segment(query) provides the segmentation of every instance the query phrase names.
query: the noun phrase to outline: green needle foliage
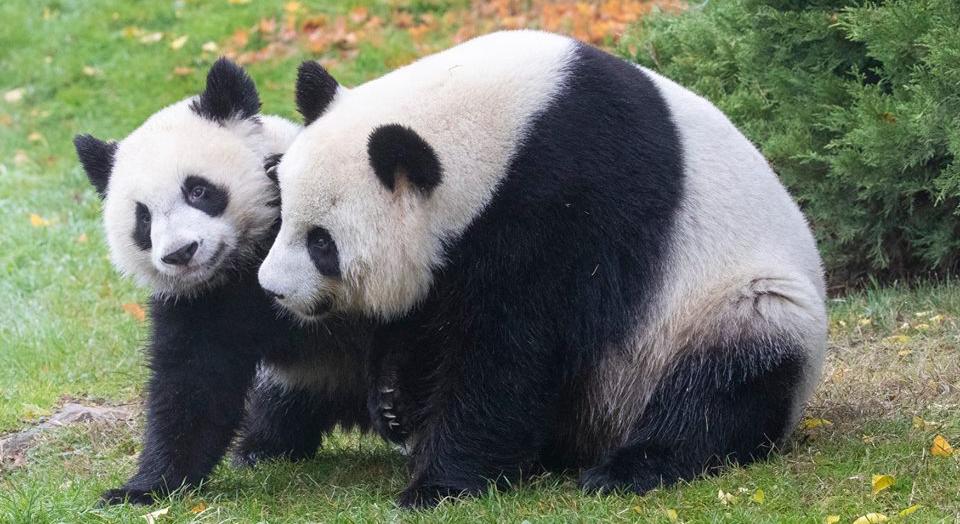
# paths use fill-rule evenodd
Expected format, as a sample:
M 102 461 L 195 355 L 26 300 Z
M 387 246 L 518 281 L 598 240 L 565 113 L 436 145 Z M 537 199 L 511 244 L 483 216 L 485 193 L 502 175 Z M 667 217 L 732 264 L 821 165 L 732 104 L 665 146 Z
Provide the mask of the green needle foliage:
M 956 272 L 960 267 L 960 107 L 960 3 L 955 0 L 907 0 L 868 2 L 853 0 L 710 0 L 678 16 L 660 15 L 648 17 L 621 41 L 622 53 L 691 88 L 717 104 L 760 147 L 811 220 L 834 285 L 856 283 L 869 275 L 881 279 Z

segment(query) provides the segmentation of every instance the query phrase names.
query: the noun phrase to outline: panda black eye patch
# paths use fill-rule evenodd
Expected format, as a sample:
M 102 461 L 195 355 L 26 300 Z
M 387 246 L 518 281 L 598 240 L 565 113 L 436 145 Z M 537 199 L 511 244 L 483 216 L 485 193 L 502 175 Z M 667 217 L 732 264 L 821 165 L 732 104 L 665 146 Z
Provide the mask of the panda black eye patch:
M 150 250 L 152 246 L 151 237 L 151 223 L 152 219 L 151 214 L 147 206 L 137 201 L 135 211 L 135 224 L 132 236 L 135 245 L 142 250 Z
M 338 277 L 342 274 L 340 272 L 338 250 L 336 244 L 329 232 L 325 228 L 317 226 L 308 232 L 306 242 L 308 252 L 311 259 L 318 271 L 325 276 Z
M 223 213 L 227 206 L 229 201 L 228 192 L 222 187 L 211 182 L 204 178 L 199 176 L 191 175 L 186 178 L 182 187 L 183 196 L 186 203 L 191 206 L 202 211 L 212 217 L 216 217 Z

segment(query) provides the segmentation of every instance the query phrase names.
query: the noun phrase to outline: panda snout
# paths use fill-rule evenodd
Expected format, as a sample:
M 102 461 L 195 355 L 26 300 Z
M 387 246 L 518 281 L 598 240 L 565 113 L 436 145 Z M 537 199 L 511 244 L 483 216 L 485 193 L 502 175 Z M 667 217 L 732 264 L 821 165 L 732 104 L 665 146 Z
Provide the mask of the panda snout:
M 275 292 L 269 289 L 265 288 L 263 288 L 264 292 L 269 299 L 274 300 L 282 300 L 286 297 L 283 294 Z
M 182 266 L 187 264 L 193 257 L 199 246 L 198 242 L 193 241 L 174 250 L 162 256 L 161 261 L 166 264 Z

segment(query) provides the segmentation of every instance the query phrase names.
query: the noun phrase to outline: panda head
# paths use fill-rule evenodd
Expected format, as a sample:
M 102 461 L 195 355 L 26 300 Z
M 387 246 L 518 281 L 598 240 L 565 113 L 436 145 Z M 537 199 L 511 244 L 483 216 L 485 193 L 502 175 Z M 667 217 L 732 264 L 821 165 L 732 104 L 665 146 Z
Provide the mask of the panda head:
M 253 81 L 241 68 L 222 58 L 211 67 L 203 93 L 162 109 L 120 142 L 105 142 L 88 135 L 78 135 L 74 141 L 81 164 L 103 201 L 103 220 L 112 261 L 119 270 L 153 289 L 159 295 L 174 296 L 189 295 L 218 282 L 227 272 L 253 255 L 257 242 L 267 236 L 277 217 L 276 188 L 265 171 L 264 160 L 269 154 L 267 143 L 277 138 L 278 130 L 265 129 L 265 122 L 258 116 L 260 101 Z
M 442 179 L 442 165 L 432 145 L 415 129 L 397 121 L 382 121 L 381 113 L 367 103 L 367 97 L 351 101 L 364 86 L 349 91 L 342 88 L 316 63 L 308 62 L 301 65 L 297 88 L 298 107 L 308 125 L 286 152 L 277 169 L 282 205 L 282 225 L 279 233 L 259 272 L 260 284 L 279 304 L 303 321 L 315 321 L 332 311 L 362 313 L 386 319 L 406 312 L 427 294 L 441 249 L 441 240 L 433 225 L 434 194 Z

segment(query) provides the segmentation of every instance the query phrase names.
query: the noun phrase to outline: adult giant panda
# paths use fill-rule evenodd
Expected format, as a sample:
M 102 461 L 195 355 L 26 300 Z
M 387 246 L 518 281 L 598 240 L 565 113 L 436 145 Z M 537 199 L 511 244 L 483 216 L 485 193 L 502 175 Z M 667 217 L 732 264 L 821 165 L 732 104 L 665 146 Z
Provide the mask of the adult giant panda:
M 430 505 L 447 495 L 482 492 L 489 481 L 506 481 L 539 468 L 581 468 L 584 489 L 645 491 L 715 470 L 728 460 L 744 463 L 763 457 L 789 433 L 819 377 L 825 349 L 824 283 L 817 249 L 804 218 L 759 152 L 712 104 L 667 79 L 571 39 L 541 32 L 521 31 L 485 35 L 345 91 L 316 63 L 302 65 L 296 96 L 307 123 L 277 167 L 282 199 L 282 228 L 259 272 L 260 284 L 283 306 L 307 321 L 325 319 L 324 312 L 362 312 L 386 322 L 375 335 L 373 364 L 382 380 L 371 396 L 381 431 L 410 448 L 412 480 L 399 500 L 402 505 Z
M 118 143 L 102 141 L 85 134 L 75 138 L 76 150 L 90 180 L 103 199 L 103 221 L 112 260 L 120 271 L 151 288 L 152 337 L 147 348 L 152 372 L 147 394 L 147 423 L 138 471 L 122 488 L 106 491 L 103 501 L 150 503 L 153 494 L 201 482 L 223 456 L 241 421 L 249 389 L 247 415 L 236 457 L 243 464 L 278 455 L 299 459 L 314 454 L 324 433 L 336 425 L 368 427 L 366 381 L 363 368 L 369 333 L 359 322 L 333 318 L 320 329 L 302 329 L 298 322 L 279 315 L 256 281 L 256 271 L 276 233 L 279 211 L 275 183 L 270 179 L 277 160 L 301 128 L 279 117 L 259 115 L 260 101 L 254 84 L 244 71 L 224 58 L 211 67 L 203 93 L 162 109 Z M 254 384 L 258 364 L 262 371 Z

